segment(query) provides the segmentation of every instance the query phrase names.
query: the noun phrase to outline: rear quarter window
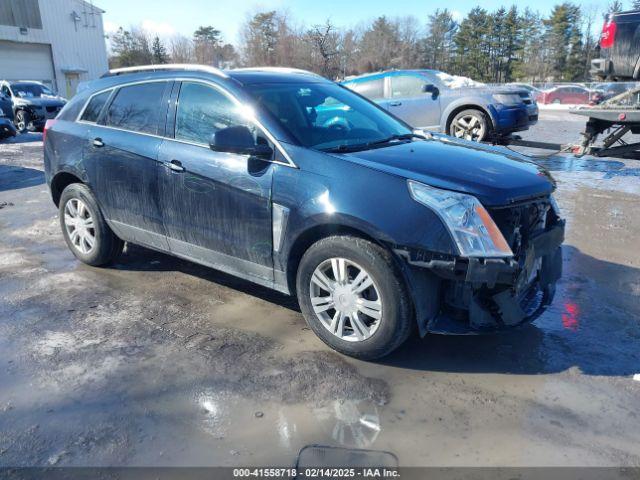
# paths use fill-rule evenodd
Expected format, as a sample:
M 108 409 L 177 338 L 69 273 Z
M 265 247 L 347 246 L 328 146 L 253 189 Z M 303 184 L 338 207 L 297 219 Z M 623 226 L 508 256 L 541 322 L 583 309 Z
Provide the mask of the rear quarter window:
M 99 94 L 92 97 L 84 111 L 80 120 L 93 123 L 97 122 L 101 112 L 109 97 L 112 91 L 108 91 Z
M 381 78 L 376 80 L 364 81 L 347 84 L 347 87 L 365 97 L 371 99 L 379 99 L 384 97 L 384 79 Z
M 154 82 L 122 87 L 117 91 L 113 100 L 108 108 L 105 119 L 105 125 L 130 131 L 157 135 L 159 120 L 166 113 L 162 107 L 162 99 L 166 82 Z
M 59 114 L 57 118 L 64 121 L 75 121 L 80 113 L 87 99 L 86 96 L 76 96 L 69 101 L 63 108 Z

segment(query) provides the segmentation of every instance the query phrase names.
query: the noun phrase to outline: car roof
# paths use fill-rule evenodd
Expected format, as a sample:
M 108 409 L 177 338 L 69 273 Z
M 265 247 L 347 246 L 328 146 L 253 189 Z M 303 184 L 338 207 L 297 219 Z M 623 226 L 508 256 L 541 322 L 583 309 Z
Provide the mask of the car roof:
M 416 75 L 428 73 L 433 74 L 442 73 L 438 70 L 422 69 L 408 69 L 406 70 L 390 70 L 379 72 L 369 73 L 354 77 L 346 79 L 341 83 L 357 83 L 363 81 L 369 81 L 384 78 L 390 76 L 395 76 L 399 75 L 412 74 Z
M 325 83 L 331 81 L 315 73 L 304 70 L 280 67 L 255 67 L 253 68 L 243 68 L 224 71 L 229 77 L 244 85 L 263 83 L 298 83 L 302 81 L 309 83 Z
M 303 70 L 283 67 L 258 67 L 227 70 L 221 70 L 210 66 L 194 64 L 167 64 L 163 65 L 148 65 L 115 69 L 104 74 L 100 79 L 109 79 L 118 78 L 112 82 L 121 84 L 124 79 L 128 80 L 141 77 L 150 78 L 179 74 L 183 75 L 214 76 L 218 79 L 231 79 L 242 85 L 246 85 L 258 83 L 297 83 L 301 81 L 313 83 L 320 82 L 328 82 L 330 81 L 315 73 Z

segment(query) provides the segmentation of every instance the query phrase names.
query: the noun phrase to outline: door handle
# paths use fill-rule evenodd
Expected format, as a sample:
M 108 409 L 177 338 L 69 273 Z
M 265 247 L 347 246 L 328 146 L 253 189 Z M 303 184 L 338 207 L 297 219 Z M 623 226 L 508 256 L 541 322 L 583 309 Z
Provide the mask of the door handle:
M 398 101 L 394 101 L 389 103 L 389 106 L 401 106 L 402 104 L 402 102 Z
M 183 167 L 181 162 L 177 160 L 171 160 L 170 162 L 166 162 L 165 165 L 167 167 L 171 170 L 175 172 L 184 172 L 185 168 Z
M 99 148 L 103 147 L 105 145 L 101 138 L 95 138 L 93 141 L 93 146 Z

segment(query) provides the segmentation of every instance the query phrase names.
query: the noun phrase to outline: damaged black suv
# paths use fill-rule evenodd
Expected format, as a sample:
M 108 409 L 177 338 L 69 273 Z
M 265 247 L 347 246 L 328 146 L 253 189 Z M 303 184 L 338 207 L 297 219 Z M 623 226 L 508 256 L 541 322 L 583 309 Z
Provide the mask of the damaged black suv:
M 55 118 L 66 103 L 65 99 L 57 95 L 45 85 L 39 82 L 31 81 L 0 81 L 0 102 L 10 102 L 11 106 L 5 114 L 12 119 L 17 130 L 21 133 L 29 131 L 42 131 L 47 120 Z
M 417 325 L 420 333 L 466 334 L 510 329 L 534 320 L 551 303 L 561 271 L 564 224 L 552 195 L 555 185 L 547 170 L 519 155 L 494 147 L 416 131 L 375 104 L 344 87 L 313 74 L 299 70 L 263 68 L 222 71 L 203 66 L 173 65 L 119 69 L 86 86 L 45 129 L 45 171 L 65 239 L 74 256 L 91 265 L 104 265 L 115 260 L 126 242 L 142 245 L 227 272 L 263 286 L 297 296 L 304 317 L 315 333 L 332 348 L 351 356 L 370 359 L 386 355 L 403 343 Z

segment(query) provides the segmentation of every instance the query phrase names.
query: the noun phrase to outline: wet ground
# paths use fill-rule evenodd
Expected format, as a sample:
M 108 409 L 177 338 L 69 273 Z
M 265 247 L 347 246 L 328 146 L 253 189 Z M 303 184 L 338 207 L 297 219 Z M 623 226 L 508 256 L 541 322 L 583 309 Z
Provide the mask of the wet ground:
M 640 465 L 640 382 L 632 379 L 640 370 L 640 162 L 559 157 L 543 160 L 559 182 L 558 201 L 568 221 L 564 274 L 554 305 L 532 327 L 500 336 L 415 338 L 391 356 L 376 364 L 357 361 L 332 352 L 306 327 L 295 301 L 230 276 L 138 247 L 129 247 L 116 265 L 99 270 L 77 262 L 63 242 L 42 173 L 41 142 L 32 134 L 0 149 L 0 466 L 65 465 L 291 465 L 303 445 L 320 444 L 392 451 L 403 466 L 432 465 L 445 466 Z M 552 142 L 575 140 L 583 122 L 565 113 L 543 112 L 540 124 L 525 136 Z

